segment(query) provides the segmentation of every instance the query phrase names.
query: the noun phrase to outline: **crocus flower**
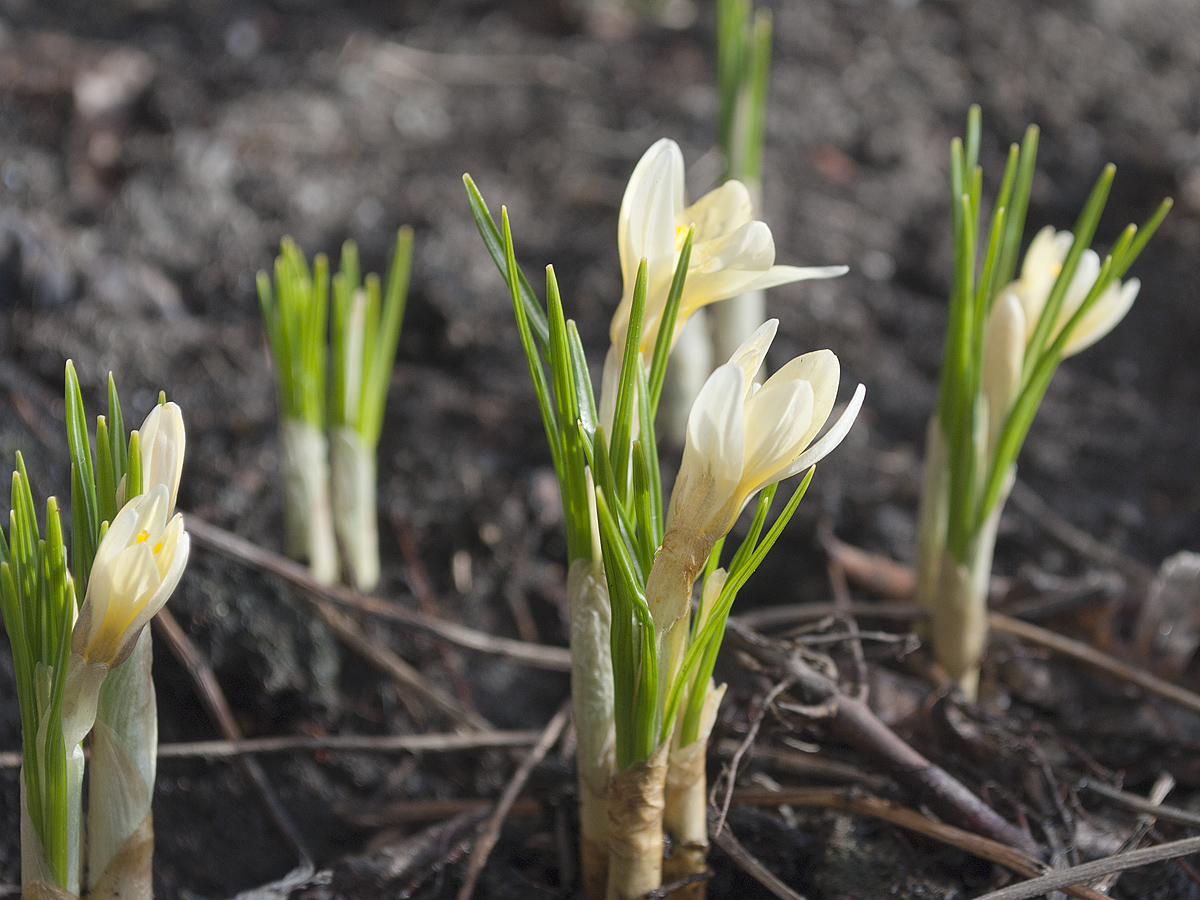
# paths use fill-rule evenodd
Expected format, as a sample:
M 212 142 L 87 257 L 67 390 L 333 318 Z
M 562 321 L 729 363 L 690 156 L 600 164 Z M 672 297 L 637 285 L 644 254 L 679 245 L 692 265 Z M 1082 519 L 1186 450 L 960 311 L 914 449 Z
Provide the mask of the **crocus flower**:
M 660 139 L 645 153 L 633 172 L 623 198 L 618 221 L 618 244 L 624 282 L 623 297 L 611 324 L 611 342 L 622 346 L 627 328 L 637 270 L 641 259 L 647 259 L 648 290 L 642 336 L 642 350 L 653 348 L 687 227 L 695 225 L 692 253 L 676 326 L 676 334 L 693 311 L 707 304 L 747 292 L 807 279 L 835 277 L 848 271 L 845 266 L 801 267 L 774 265 L 775 249 L 770 229 L 765 223 L 753 220 L 749 190 L 739 181 L 730 181 L 686 207 L 683 156 L 675 141 Z
M 169 497 L 168 513 L 174 510 L 182 471 L 185 443 L 185 430 L 180 407 L 172 401 L 164 404 L 156 404 L 138 430 L 142 461 L 143 491 L 159 484 L 167 486 Z
M 726 534 L 747 502 L 760 490 L 816 464 L 843 440 L 861 408 L 865 388 L 860 384 L 845 411 L 821 439 L 812 443 L 831 413 L 839 386 L 840 368 L 837 356 L 825 349 L 794 358 L 759 387 L 753 380 L 777 331 L 778 320 L 771 319 L 758 329 L 734 354 L 729 363 L 716 369 L 702 388 L 689 417 L 684 453 L 668 512 L 668 529 L 680 527 L 691 531 L 707 543 Z
M 610 424 L 611 404 L 615 396 L 638 268 L 643 257 L 647 262 L 647 295 L 639 350 L 646 359 L 655 346 L 680 251 L 689 226 L 695 227 L 688 272 L 672 337 L 673 343 L 690 316 L 703 306 L 750 291 L 761 290 L 795 281 L 836 277 L 848 271 L 846 266 L 802 267 L 775 265 L 775 247 L 769 226 L 754 219 L 749 190 L 739 181 L 730 181 L 685 207 L 684 164 L 681 150 L 673 140 L 660 139 L 644 155 L 633 172 L 623 198 L 618 221 L 618 243 L 624 285 L 623 296 L 610 325 L 611 346 L 604 367 L 601 404 L 601 421 Z
M 1052 226 L 1046 226 L 1036 235 L 1025 255 L 1019 278 L 1003 289 L 1002 294 L 1011 293 L 1018 299 L 1024 313 L 1026 343 L 1031 338 L 1073 241 L 1071 232 L 1055 232 Z M 1139 279 L 1130 279 L 1123 284 L 1114 280 L 1077 324 L 1065 345 L 1063 356 L 1070 356 L 1090 346 L 1111 331 L 1132 306 L 1140 287 Z M 1100 259 L 1094 251 L 1087 249 L 1081 256 L 1050 335 L 1052 341 L 1080 307 L 1094 284 L 1101 268 Z
M 171 497 L 167 484 L 159 483 L 125 504 L 109 527 L 97 549 L 83 605 L 72 634 L 72 651 L 90 665 L 117 666 L 129 656 L 143 628 L 165 603 L 178 583 L 186 564 L 190 545 L 181 513 L 169 518 Z

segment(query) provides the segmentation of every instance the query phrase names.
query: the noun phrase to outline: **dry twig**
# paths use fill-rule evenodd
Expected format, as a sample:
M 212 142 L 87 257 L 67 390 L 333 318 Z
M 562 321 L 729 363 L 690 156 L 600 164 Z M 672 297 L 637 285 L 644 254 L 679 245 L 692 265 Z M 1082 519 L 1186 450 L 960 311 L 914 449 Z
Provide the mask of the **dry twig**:
M 425 568 L 419 554 L 410 528 L 393 512 L 389 511 L 389 520 L 408 569 L 408 579 L 410 587 L 417 599 L 423 613 L 431 622 L 439 619 L 437 602 Z M 455 692 L 463 706 L 470 711 L 474 709 L 462 658 L 448 642 L 442 639 L 436 642 L 436 646 L 455 684 Z
M 458 701 L 425 679 L 418 671 L 393 652 L 367 636 L 351 618 L 315 595 L 300 592 L 309 601 L 315 613 L 344 643 L 394 680 L 401 688 L 416 693 L 460 727 L 478 731 L 492 731 L 492 726 L 483 717 L 462 707 Z
M 538 741 L 517 770 L 503 792 L 487 825 L 475 844 L 469 859 L 464 881 L 457 896 L 458 900 L 469 900 L 473 893 L 476 882 L 498 838 L 504 821 L 533 770 L 542 760 L 558 738 L 570 717 L 571 706 L 569 700 L 549 722 Z
M 1200 851 L 1200 837 L 1193 837 L 1148 848 L 1117 854 L 1067 869 L 1050 873 L 982 896 L 975 900 L 1028 900 L 1071 885 L 1092 880 L 1105 875 L 1180 857 Z
M 502 638 L 442 620 L 433 620 L 387 601 L 365 595 L 347 587 L 336 585 L 323 585 L 315 581 L 305 567 L 283 557 L 259 547 L 232 533 L 216 527 L 193 516 L 187 516 L 187 528 L 197 543 L 243 563 L 271 572 L 312 593 L 344 606 L 384 618 L 402 625 L 434 635 L 466 649 L 502 656 L 512 663 L 556 671 L 570 671 L 570 655 L 566 648 L 531 644 L 521 641 Z
M 708 811 L 709 817 L 709 829 L 715 843 L 738 865 L 781 900 L 806 900 L 803 896 L 794 891 L 765 866 L 745 848 L 727 828 L 716 829 L 715 810 L 710 807 Z
M 242 735 L 214 672 L 168 609 L 164 607 L 152 620 L 159 633 L 167 642 L 173 654 L 189 674 L 199 697 L 219 731 L 230 741 L 239 741 Z M 265 772 L 254 757 L 241 757 L 238 763 L 258 791 L 272 819 L 297 857 L 301 868 L 312 867 L 312 856 L 301 834 L 279 801 Z
M 1159 678 L 1141 669 L 1122 662 L 1081 642 L 1066 637 L 1050 630 L 997 613 L 991 613 L 988 617 L 989 626 L 993 631 L 1009 634 L 1042 646 L 1085 663 L 1138 686 L 1149 692 L 1196 712 L 1200 712 L 1200 695 Z

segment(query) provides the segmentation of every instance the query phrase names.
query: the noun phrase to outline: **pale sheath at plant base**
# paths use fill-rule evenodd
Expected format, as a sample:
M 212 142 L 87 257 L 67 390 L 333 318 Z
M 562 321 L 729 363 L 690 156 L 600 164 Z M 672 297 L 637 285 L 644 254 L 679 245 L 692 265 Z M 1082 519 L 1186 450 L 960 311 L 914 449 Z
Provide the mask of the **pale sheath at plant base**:
M 1109 165 L 1098 180 L 1072 233 L 1043 228 L 1030 243 L 1017 278 L 1013 279 L 1034 170 L 1038 132 L 1031 125 L 1021 147 L 1011 146 L 981 261 L 975 260 L 981 231 L 982 172 L 979 166 L 980 110 L 971 108 L 966 144 L 956 139 L 951 154 L 955 267 L 937 410 L 929 422 L 918 534 L 917 600 L 933 612 L 929 632 L 935 656 L 969 698 L 977 694 L 980 662 L 986 645 L 987 593 L 999 520 L 1015 478 L 1018 453 L 1059 361 L 1092 345 L 1111 330 L 1129 310 L 1140 289 L 1138 279 L 1120 280 L 1171 208 L 1167 200 L 1141 229 L 1129 224 L 1104 259 L 1089 248 L 1113 179 L 1114 169 Z

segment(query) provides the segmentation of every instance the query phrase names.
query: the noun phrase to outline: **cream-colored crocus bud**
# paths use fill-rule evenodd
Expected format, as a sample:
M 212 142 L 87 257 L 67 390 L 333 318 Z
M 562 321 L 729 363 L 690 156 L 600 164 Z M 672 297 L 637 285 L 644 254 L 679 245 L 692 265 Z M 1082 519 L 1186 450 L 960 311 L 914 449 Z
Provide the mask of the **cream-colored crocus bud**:
M 760 386 L 753 381 L 779 325 L 772 318 L 740 347 L 727 364 L 715 370 L 703 387 L 692 408 L 681 466 L 672 492 L 663 544 L 647 580 L 647 600 L 659 634 L 671 629 L 687 612 L 692 585 L 716 541 L 728 532 L 747 502 L 762 489 L 817 464 L 843 440 L 861 408 L 865 388 L 860 384 L 845 411 L 821 439 L 813 442 L 832 412 L 840 380 L 840 366 L 833 352 L 822 350 L 793 359 Z
M 182 470 L 186 439 L 183 419 L 179 406 L 173 402 L 155 405 L 138 430 L 141 454 L 142 492 L 158 484 L 166 486 L 169 498 L 168 514 L 175 508 Z
M 1012 292 L 1005 292 L 994 303 L 985 327 L 982 363 L 982 390 L 987 401 L 988 419 L 987 445 L 991 457 L 1004 424 L 1020 390 L 1026 341 L 1026 328 L 1024 310 L 1017 297 Z
M 680 472 L 673 489 L 668 515 L 668 527 L 679 525 L 710 535 L 714 541 L 726 533 L 749 500 L 763 488 L 807 469 L 832 451 L 847 434 L 861 407 L 865 390 L 860 384 L 843 415 L 818 442 L 812 443 L 833 410 L 840 378 L 838 357 L 825 349 L 794 358 L 760 386 L 753 381 L 778 327 L 774 318 L 758 329 L 738 350 L 726 365 L 719 367 L 707 381 L 693 407 Z
M 683 241 L 690 226 L 695 226 L 692 253 L 672 341 L 694 310 L 741 293 L 808 279 L 836 277 L 847 272 L 846 266 L 802 267 L 775 265 L 775 245 L 768 225 L 754 219 L 749 190 L 740 182 L 730 181 L 685 207 L 684 161 L 677 143 L 662 138 L 651 147 L 636 166 L 623 197 L 618 223 L 618 244 L 624 282 L 623 296 L 611 324 L 610 337 L 615 346 L 623 348 L 638 267 L 643 258 L 647 260 L 647 292 L 641 352 L 653 350 Z
M 1026 253 L 1019 278 L 1003 289 L 1002 294 L 1013 293 L 1024 309 L 1026 327 L 1025 341 L 1031 337 L 1073 243 L 1073 235 L 1069 232 L 1055 232 L 1052 226 L 1047 226 L 1036 235 Z M 1123 283 L 1114 280 L 1077 324 L 1064 347 L 1064 357 L 1073 355 L 1092 345 L 1115 327 L 1130 309 L 1140 288 L 1140 282 L 1135 278 Z M 1082 253 L 1050 335 L 1051 339 L 1057 336 L 1080 307 L 1095 283 L 1101 268 L 1100 258 L 1089 248 Z
M 111 667 L 119 664 L 129 656 L 143 628 L 165 603 L 178 583 L 187 561 L 190 545 L 181 513 L 170 517 L 170 494 L 167 485 L 160 483 L 126 503 L 107 530 L 97 549 L 84 601 L 72 634 L 72 653 L 90 664 Z

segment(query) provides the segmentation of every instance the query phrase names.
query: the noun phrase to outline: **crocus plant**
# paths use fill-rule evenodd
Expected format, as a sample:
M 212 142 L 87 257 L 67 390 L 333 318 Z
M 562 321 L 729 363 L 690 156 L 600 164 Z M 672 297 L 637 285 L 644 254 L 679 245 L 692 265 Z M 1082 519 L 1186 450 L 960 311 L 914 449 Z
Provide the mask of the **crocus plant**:
M 1016 264 L 1034 171 L 1038 133 L 1031 125 L 1021 146 L 1012 145 L 988 230 L 982 231 L 982 174 L 978 163 L 981 127 L 979 108 L 971 108 L 965 142 L 952 142 L 951 167 L 955 264 L 937 410 L 929 423 L 919 525 L 917 600 L 932 611 L 931 639 L 935 656 L 970 698 L 977 693 L 980 660 L 986 644 L 986 601 L 999 518 L 1015 478 L 1017 456 L 1059 361 L 1090 346 L 1110 331 L 1130 309 L 1139 289 L 1138 279 L 1120 281 L 1168 212 L 1171 202 L 1165 200 L 1141 230 L 1130 223 L 1103 259 L 1090 248 L 1116 170 L 1110 164 L 1099 177 L 1072 232 L 1044 228 L 1031 242 L 1015 281 Z M 986 237 L 983 254 L 978 254 L 980 239 Z
M 150 673 L 151 645 L 146 625 L 172 594 L 187 562 L 189 542 L 180 514 L 172 514 L 182 468 L 184 430 L 178 406 L 161 401 L 139 429 L 126 438 L 117 393 L 109 377 L 109 415 L 98 417 L 94 460 L 74 366 L 68 362 L 66 399 L 72 487 L 72 578 L 55 499 L 47 501 L 46 540 L 40 538 L 24 464 L 18 453 L 8 540 L 0 539 L 0 602 L 16 665 L 24 748 L 22 787 L 22 892 L 32 897 L 74 897 L 85 884 L 90 898 L 151 898 L 153 835 L 150 805 L 157 749 L 157 721 Z M 86 828 L 82 811 L 83 740 L 92 734 Z M 85 599 L 76 609 L 77 587 Z
M 751 219 L 744 188 L 734 183 L 684 207 L 682 158 L 673 142 L 659 141 L 635 169 L 621 209 L 618 238 L 626 289 L 615 315 L 598 404 L 575 324 L 565 319 L 552 267 L 548 269 L 545 309 L 516 265 L 506 210 L 498 227 L 469 177 L 465 182 L 483 241 L 506 278 L 562 493 L 568 542 L 573 701 L 577 728 L 585 896 L 630 900 L 662 885 L 664 827 L 673 833 L 675 851 L 666 864 L 671 877 L 703 871 L 706 850 L 704 750 L 723 689 L 712 684 L 712 671 L 732 601 L 791 517 L 811 478 L 812 466 L 843 439 L 862 402 L 862 388 L 825 437 L 812 443 L 831 413 L 839 379 L 837 360 L 827 351 L 795 359 L 759 389 L 753 380 L 775 333 L 775 321 L 762 325 L 705 384 L 689 417 L 683 464 L 668 508 L 664 505 L 654 426 L 671 345 L 689 314 L 747 288 L 842 273 L 842 268 L 804 269 L 776 266 L 769 228 Z M 719 568 L 723 538 L 755 495 L 759 498 L 750 531 L 726 569 Z M 765 535 L 765 528 L 779 480 L 808 471 Z M 691 611 L 692 588 L 705 572 L 701 607 Z
M 334 523 L 351 578 L 358 589 L 368 591 L 377 585 L 380 572 L 377 520 L 377 473 L 376 452 L 382 429 L 384 410 L 406 303 L 412 248 L 412 229 L 404 227 L 398 233 L 385 291 L 374 272 L 361 281 L 357 247 L 351 240 L 343 245 L 340 267 L 333 280 L 332 353 L 329 417 Z

